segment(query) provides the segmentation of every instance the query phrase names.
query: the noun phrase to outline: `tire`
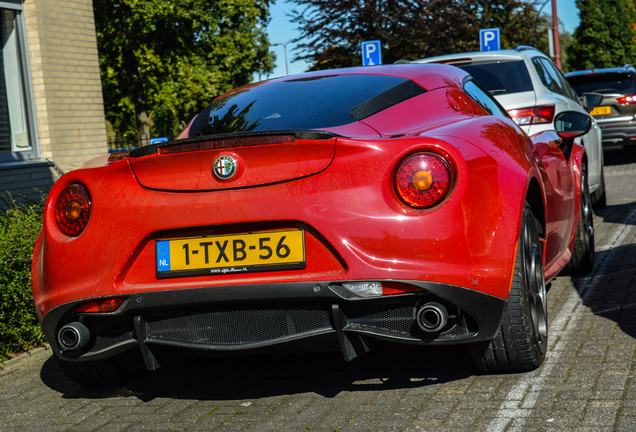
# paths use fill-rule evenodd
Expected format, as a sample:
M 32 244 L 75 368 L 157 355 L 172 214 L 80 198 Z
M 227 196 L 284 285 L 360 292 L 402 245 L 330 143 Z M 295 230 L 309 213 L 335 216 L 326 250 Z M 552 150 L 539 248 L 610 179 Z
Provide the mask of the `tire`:
M 583 165 L 581 177 L 581 188 L 580 205 L 574 246 L 572 252 L 571 259 L 564 269 L 564 273 L 573 276 L 582 275 L 588 273 L 593 269 L 595 252 L 594 239 L 593 212 L 592 205 L 587 178 L 587 169 Z
M 525 204 L 521 229 L 509 299 L 504 308 L 499 328 L 493 340 L 469 345 L 469 349 L 472 361 L 479 370 L 492 372 L 515 371 L 526 371 L 535 369 L 543 363 L 547 349 L 548 328 L 547 311 L 547 296 L 543 265 L 543 244 L 539 241 L 538 223 L 534 217 L 531 208 Z
M 120 384 L 134 380 L 145 374 L 146 370 L 140 353 L 136 350 L 131 350 L 110 358 L 99 360 L 82 362 L 62 360 L 56 356 L 57 362 L 64 374 L 76 383 L 88 385 L 107 385 Z
M 604 167 L 601 167 L 601 182 L 598 190 L 593 194 L 592 199 L 592 206 L 597 209 L 606 207 L 607 203 L 606 191 L 604 175 Z

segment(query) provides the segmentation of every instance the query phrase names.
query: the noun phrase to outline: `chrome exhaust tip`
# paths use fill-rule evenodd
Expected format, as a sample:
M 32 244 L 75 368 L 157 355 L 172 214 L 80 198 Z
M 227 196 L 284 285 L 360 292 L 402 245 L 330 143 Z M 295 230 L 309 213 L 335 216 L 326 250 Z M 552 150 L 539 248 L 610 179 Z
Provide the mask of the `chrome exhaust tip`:
M 420 329 L 427 333 L 436 333 L 443 329 L 448 324 L 448 313 L 446 309 L 442 304 L 435 302 L 429 302 L 418 309 L 416 313 L 416 322 Z
M 87 345 L 90 338 L 90 331 L 86 326 L 78 322 L 72 322 L 64 326 L 59 330 L 57 339 L 60 347 L 63 351 L 75 350 L 83 347 Z

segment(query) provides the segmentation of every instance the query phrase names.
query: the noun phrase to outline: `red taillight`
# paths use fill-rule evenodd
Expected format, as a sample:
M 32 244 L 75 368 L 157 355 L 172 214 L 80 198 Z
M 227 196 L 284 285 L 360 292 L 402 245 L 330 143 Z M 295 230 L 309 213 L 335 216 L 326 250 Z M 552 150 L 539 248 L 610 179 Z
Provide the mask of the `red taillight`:
M 617 102 L 622 105 L 625 105 L 636 104 L 636 94 L 632 95 L 629 95 L 623 96 L 617 99 Z
M 381 287 L 382 285 L 382 295 L 390 295 L 405 294 L 409 293 L 420 292 L 424 290 L 419 287 L 413 285 L 409 285 L 401 283 L 386 282 L 382 282 Z
M 117 298 L 112 298 L 93 301 L 85 304 L 77 308 L 75 312 L 92 313 L 104 313 L 113 312 L 117 310 L 124 302 L 127 299 L 123 297 L 115 297 Z
M 541 106 L 531 107 L 509 110 L 509 114 L 517 124 L 522 125 L 541 124 L 552 123 L 555 112 L 555 107 L 551 105 Z
M 395 181 L 397 193 L 404 202 L 410 206 L 419 209 L 431 207 L 441 202 L 447 195 L 452 185 L 452 171 L 450 166 L 446 160 L 439 155 L 432 153 L 418 153 L 410 156 L 403 160 L 399 166 L 396 174 Z
M 113 153 L 109 154 L 108 163 L 109 164 L 128 158 L 129 158 L 129 152 L 120 152 L 116 153 Z
M 56 222 L 60 230 L 65 234 L 69 236 L 76 237 L 80 235 L 86 227 L 90 218 L 92 205 L 88 192 L 84 186 L 79 184 L 74 184 L 67 187 L 60 193 L 55 202 L 54 212 Z

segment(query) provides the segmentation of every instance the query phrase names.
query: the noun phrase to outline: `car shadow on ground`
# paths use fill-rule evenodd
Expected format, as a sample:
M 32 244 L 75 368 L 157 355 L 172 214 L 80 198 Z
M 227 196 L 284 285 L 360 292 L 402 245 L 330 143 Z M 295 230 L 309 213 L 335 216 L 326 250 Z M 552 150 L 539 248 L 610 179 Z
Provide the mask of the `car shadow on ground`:
M 633 287 L 636 276 L 636 243 L 629 244 L 632 229 L 636 222 L 636 202 L 609 205 L 604 208 L 594 210 L 596 215 L 606 223 L 616 224 L 611 235 L 605 235 L 604 241 L 600 245 L 597 237 L 595 263 L 593 271 L 589 274 L 582 277 L 575 277 L 572 281 L 584 305 L 588 307 L 594 314 L 616 322 L 621 330 L 627 335 L 636 338 L 636 291 Z M 625 148 L 609 149 L 604 151 L 604 165 L 609 166 L 614 166 L 619 168 L 623 165 L 629 165 L 636 162 L 636 144 Z
M 603 222 L 611 223 L 615 223 L 623 225 L 636 225 L 636 202 L 626 203 L 613 205 L 609 205 L 604 208 L 594 210 L 595 215 L 603 219 Z M 597 249 L 602 246 L 597 243 L 596 246 Z M 610 238 L 609 241 L 614 240 Z
M 605 149 L 603 153 L 604 165 L 609 166 L 630 164 L 636 161 L 636 145 L 625 148 L 621 148 L 621 147 Z
M 632 243 L 615 247 L 596 253 L 594 271 L 583 277 L 576 277 L 572 279 L 573 284 L 580 297 L 583 304 L 591 310 L 594 314 L 616 322 L 621 330 L 631 337 L 636 338 L 636 292 L 633 288 L 634 280 L 636 280 L 636 244 Z
M 167 398 L 205 400 L 237 400 L 305 393 L 314 393 L 331 398 L 342 392 L 371 391 L 413 388 L 463 379 L 478 373 L 471 363 L 464 346 L 436 347 L 427 347 L 388 345 L 379 348 L 350 362 L 345 362 L 340 353 L 327 353 L 211 358 L 189 358 L 178 360 L 174 359 L 166 366 L 155 372 L 145 374 L 138 379 L 121 386 L 83 386 L 70 381 L 62 372 L 52 356 L 47 360 L 41 370 L 41 380 L 50 388 L 71 399 L 80 398 L 96 399 L 133 396 L 143 401 L 150 401 L 156 398 Z

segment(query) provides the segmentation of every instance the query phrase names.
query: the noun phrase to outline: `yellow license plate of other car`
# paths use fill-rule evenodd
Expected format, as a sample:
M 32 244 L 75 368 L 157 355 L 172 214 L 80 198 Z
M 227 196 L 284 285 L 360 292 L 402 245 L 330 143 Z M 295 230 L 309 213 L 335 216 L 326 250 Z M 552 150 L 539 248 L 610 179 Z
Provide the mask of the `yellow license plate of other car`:
M 305 246 L 304 231 L 293 229 L 261 232 L 174 239 L 165 239 L 156 241 L 156 272 L 158 277 L 170 277 L 194 275 L 239 273 L 254 271 L 260 271 L 301 268 L 305 268 Z
M 596 107 L 589 113 L 594 116 L 597 115 L 606 115 L 611 113 L 611 108 L 608 106 L 600 106 Z

